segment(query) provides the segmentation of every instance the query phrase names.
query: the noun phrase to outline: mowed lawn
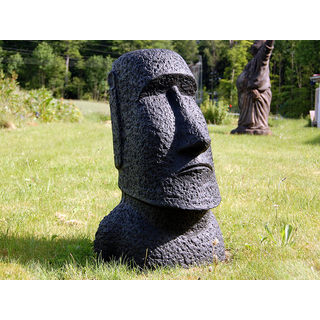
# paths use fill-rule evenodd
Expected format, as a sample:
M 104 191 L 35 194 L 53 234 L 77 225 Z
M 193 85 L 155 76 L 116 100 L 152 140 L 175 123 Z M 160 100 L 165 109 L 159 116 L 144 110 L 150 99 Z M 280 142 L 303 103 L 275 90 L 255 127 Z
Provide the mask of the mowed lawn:
M 227 252 L 227 261 L 215 265 L 184 268 L 161 268 L 151 271 L 142 272 L 118 262 L 104 263 L 97 260 L 93 252 L 93 242 L 99 223 L 120 201 L 121 193 L 117 185 L 117 173 L 113 161 L 112 136 L 110 122 L 94 122 L 90 119 L 77 124 L 56 123 L 27 126 L 12 131 L 0 130 L 0 279 L 184 279 L 320 279 L 320 129 L 308 127 L 306 120 L 283 120 L 273 121 L 272 136 L 229 135 L 236 125 L 209 126 L 216 174 L 222 198 L 221 204 L 213 210 L 222 230 Z
M 72 100 L 72 101 L 81 111 L 84 115 L 89 115 L 93 113 L 98 113 L 103 115 L 110 116 L 110 107 L 108 102 L 98 102 L 92 101 L 76 100 Z

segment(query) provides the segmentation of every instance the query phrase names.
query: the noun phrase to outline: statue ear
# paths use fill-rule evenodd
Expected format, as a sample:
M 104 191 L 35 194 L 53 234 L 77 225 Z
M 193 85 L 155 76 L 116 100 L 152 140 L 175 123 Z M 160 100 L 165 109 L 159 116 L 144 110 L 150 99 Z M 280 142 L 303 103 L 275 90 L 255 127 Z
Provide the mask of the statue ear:
M 122 166 L 122 160 L 123 162 L 122 153 L 122 142 L 121 133 L 123 129 L 122 126 L 120 107 L 116 87 L 116 75 L 114 71 L 111 71 L 108 75 L 108 79 L 110 99 L 110 106 L 112 126 L 114 155 L 115 167 L 119 170 Z

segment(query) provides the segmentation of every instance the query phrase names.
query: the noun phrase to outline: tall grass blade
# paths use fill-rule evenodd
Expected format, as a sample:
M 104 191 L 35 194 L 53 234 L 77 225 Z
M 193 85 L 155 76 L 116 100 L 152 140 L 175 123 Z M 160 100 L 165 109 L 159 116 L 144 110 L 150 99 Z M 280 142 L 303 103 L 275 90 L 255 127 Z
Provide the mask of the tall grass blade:
M 271 230 L 269 229 L 268 222 L 265 226 L 265 229 L 268 233 L 271 240 L 275 243 L 277 243 L 277 241 L 275 240 Z
M 286 225 L 285 228 L 285 244 L 288 244 L 293 228 L 291 225 Z

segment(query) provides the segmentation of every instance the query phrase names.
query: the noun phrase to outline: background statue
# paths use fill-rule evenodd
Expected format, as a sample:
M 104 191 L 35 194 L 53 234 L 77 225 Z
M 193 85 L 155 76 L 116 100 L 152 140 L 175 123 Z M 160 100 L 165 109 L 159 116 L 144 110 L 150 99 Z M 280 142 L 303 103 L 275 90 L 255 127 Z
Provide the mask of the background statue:
M 245 66 L 244 70 L 237 79 L 236 84 L 238 92 L 238 102 L 240 110 L 240 114 L 237 128 L 231 131 L 231 134 L 240 133 L 271 135 L 272 133 L 269 128 L 268 123 L 268 118 L 272 96 L 269 72 L 269 62 L 273 48 L 274 40 L 255 40 L 253 46 L 252 44 L 250 52 L 253 56 L 253 59 Z
M 100 222 L 94 245 L 95 250 L 106 262 L 112 258 L 126 257 L 134 260 L 139 267 L 169 266 L 180 265 L 184 266 L 212 262 L 214 253 L 220 260 L 224 260 L 224 245 L 220 228 L 211 210 L 220 203 L 220 195 L 215 176 L 211 148 L 211 142 L 205 120 L 195 100 L 196 89 L 196 81 L 184 60 L 176 52 L 160 49 L 136 50 L 125 54 L 115 61 L 108 78 L 110 89 L 110 104 L 114 147 L 115 165 L 119 172 L 119 187 L 122 191 L 122 199 L 119 205 Z M 214 248 L 212 243 L 216 238 L 219 242 Z

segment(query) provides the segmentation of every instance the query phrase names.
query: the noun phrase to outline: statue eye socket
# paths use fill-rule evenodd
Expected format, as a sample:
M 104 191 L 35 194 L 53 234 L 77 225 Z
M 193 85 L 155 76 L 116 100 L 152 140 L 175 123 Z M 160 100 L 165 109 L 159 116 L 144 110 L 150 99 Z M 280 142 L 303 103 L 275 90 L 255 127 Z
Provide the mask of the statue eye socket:
M 148 96 L 152 96 L 166 93 L 167 89 L 167 87 L 160 83 L 159 83 L 152 81 L 146 87 L 145 86 L 140 94 L 139 100 L 140 99 Z
M 195 83 L 190 81 L 183 81 L 178 84 L 178 87 L 181 94 L 189 96 L 195 96 L 196 92 L 196 88 L 197 90 Z
M 149 82 L 143 89 L 140 94 L 139 99 L 149 96 L 159 95 L 160 94 L 164 94 L 173 86 L 178 86 L 179 91 L 182 95 L 191 96 L 195 96 L 197 88 L 194 79 L 190 77 L 190 78 L 183 75 L 166 75 L 155 79 Z

